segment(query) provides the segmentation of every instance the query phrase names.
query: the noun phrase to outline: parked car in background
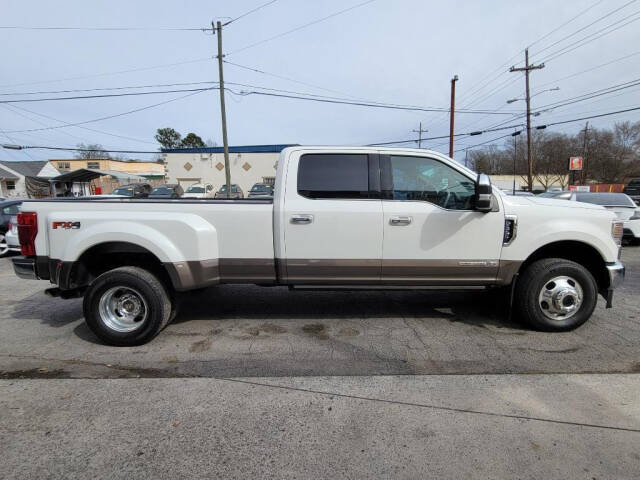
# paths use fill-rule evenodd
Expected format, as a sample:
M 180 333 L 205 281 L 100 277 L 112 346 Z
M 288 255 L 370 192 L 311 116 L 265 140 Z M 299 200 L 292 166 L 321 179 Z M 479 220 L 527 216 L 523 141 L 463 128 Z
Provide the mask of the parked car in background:
M 18 214 L 22 200 L 6 200 L 0 203 L 0 257 L 7 255 L 10 251 L 5 237 L 7 232 L 9 229 L 9 223 L 14 216 Z
M 629 196 L 637 205 L 640 205 L 640 178 L 633 178 L 626 186 L 622 192 Z
M 21 251 L 17 229 L 17 216 L 12 216 L 9 222 L 8 229 L 5 235 L 5 239 L 9 252 L 13 252 L 18 253 Z
M 183 196 L 184 192 L 182 188 L 179 184 L 167 184 L 163 185 L 160 185 L 154 188 L 149 195 L 149 198 L 175 199 Z
M 548 191 L 537 195 L 537 197 L 544 198 L 552 198 L 564 200 L 570 200 L 575 193 L 576 192 L 570 191 Z
M 194 184 L 188 187 L 184 193 L 182 198 L 212 198 L 214 195 L 214 190 L 213 185 L 209 184 L 201 184 L 197 183 L 199 184 Z
M 273 197 L 273 186 L 269 184 L 259 183 L 255 183 L 252 187 L 248 194 L 248 198 L 265 197 Z
M 149 184 L 141 183 L 136 184 L 124 185 L 114 189 L 111 195 L 114 195 L 132 198 L 147 198 L 151 192 L 151 188 Z
M 227 185 L 222 185 L 219 190 L 215 194 L 215 198 L 241 199 L 244 198 L 244 194 L 241 188 L 236 184 L 231 184 L 231 193 L 227 194 Z
M 531 192 L 527 191 L 517 190 L 515 192 L 512 190 L 510 190 L 506 189 L 508 190 L 503 190 L 504 193 L 508 195 L 515 196 L 533 196 L 535 195 Z
M 623 221 L 623 238 L 634 244 L 640 243 L 640 210 L 632 199 L 627 195 L 623 193 L 590 193 L 576 192 L 572 199 L 579 202 L 590 203 L 602 206 L 616 214 L 618 220 Z

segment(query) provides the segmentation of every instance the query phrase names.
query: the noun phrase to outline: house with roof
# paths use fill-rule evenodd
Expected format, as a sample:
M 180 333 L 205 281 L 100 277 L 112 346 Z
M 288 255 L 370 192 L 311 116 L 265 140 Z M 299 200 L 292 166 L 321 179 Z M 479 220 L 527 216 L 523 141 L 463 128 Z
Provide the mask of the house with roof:
M 29 196 L 28 189 L 29 191 L 28 179 L 38 177 L 40 172 L 47 162 L 41 161 L 0 161 L 0 197 L 8 197 L 27 198 Z

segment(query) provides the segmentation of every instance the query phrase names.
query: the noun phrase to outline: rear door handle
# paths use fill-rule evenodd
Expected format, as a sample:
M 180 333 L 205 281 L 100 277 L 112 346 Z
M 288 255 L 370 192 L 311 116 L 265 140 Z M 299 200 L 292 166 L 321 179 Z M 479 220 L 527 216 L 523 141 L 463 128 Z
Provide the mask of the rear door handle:
M 313 215 L 301 214 L 297 214 L 299 215 L 292 215 L 290 219 L 290 223 L 295 224 L 309 224 L 313 222 Z
M 391 217 L 389 221 L 390 225 L 395 226 L 403 226 L 410 225 L 413 219 L 409 216 L 393 216 L 395 217 Z

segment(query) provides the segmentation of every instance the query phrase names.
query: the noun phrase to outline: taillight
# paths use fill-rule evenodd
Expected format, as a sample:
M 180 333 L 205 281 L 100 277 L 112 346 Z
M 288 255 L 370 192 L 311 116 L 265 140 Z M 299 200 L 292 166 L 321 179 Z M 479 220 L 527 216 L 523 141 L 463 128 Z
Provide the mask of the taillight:
M 21 253 L 26 256 L 36 256 L 35 240 L 37 233 L 37 214 L 34 212 L 19 212 L 17 216 L 18 236 L 21 247 Z

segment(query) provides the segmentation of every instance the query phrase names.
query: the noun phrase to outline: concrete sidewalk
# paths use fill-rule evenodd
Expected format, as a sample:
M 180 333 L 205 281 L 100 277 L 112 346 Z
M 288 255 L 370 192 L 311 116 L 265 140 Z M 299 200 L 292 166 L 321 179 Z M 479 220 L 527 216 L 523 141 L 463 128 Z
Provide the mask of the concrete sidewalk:
M 54 379 L 0 381 L 0 478 L 180 478 L 189 477 L 266 478 L 546 478 L 637 478 L 640 465 L 640 374 L 613 374 L 605 375 L 544 375 L 232 378 Z

